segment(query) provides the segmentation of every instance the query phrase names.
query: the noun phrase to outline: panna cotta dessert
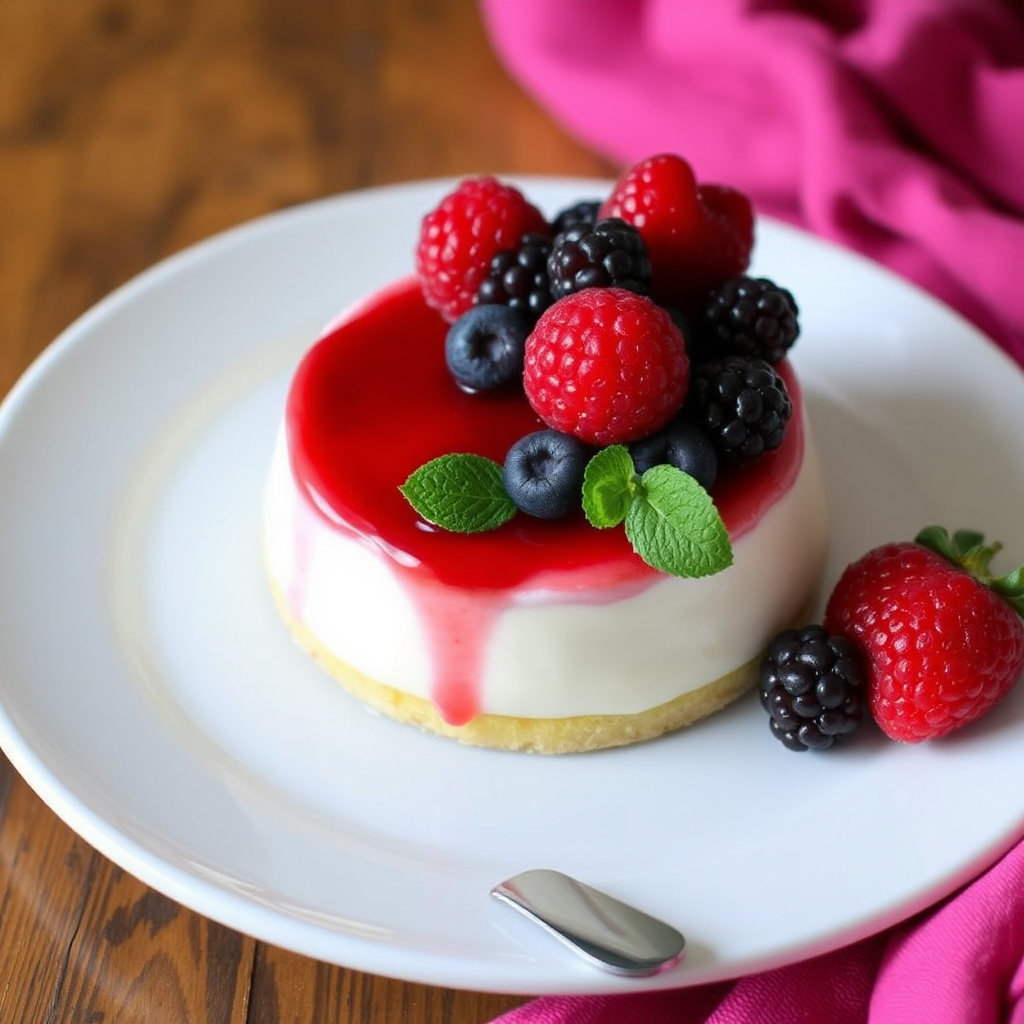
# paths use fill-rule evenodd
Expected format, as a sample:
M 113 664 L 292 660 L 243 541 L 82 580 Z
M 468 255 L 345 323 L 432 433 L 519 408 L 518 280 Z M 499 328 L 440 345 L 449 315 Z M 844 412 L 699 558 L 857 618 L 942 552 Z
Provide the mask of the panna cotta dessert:
M 416 276 L 396 282 L 342 314 L 306 352 L 291 381 L 265 495 L 264 540 L 268 574 L 281 616 L 302 648 L 363 703 L 404 722 L 475 745 L 549 753 L 579 752 L 640 742 L 697 722 L 755 686 L 762 652 L 780 629 L 803 620 L 816 594 L 828 538 L 823 484 L 796 376 L 785 355 L 798 333 L 793 296 L 770 281 L 744 277 L 753 241 L 753 219 L 744 196 L 723 187 L 697 185 L 683 159 L 665 154 L 631 168 L 606 199 L 584 202 L 547 220 L 517 189 L 491 178 L 466 179 L 420 225 Z

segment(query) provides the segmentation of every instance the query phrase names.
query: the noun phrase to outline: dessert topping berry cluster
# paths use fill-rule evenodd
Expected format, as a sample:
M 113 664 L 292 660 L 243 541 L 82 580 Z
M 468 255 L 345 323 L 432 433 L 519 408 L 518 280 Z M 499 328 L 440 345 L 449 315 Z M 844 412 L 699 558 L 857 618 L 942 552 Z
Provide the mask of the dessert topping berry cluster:
M 494 529 L 519 513 L 558 519 L 581 509 L 594 527 L 623 526 L 637 553 L 656 569 L 682 576 L 711 575 L 732 563 L 729 537 L 710 497 L 722 466 L 746 466 L 782 444 L 793 405 L 777 368 L 799 336 L 798 308 L 791 293 L 771 280 L 747 276 L 754 235 L 754 217 L 747 197 L 728 187 L 698 183 L 685 159 L 665 153 L 630 167 L 607 197 L 579 201 L 548 220 L 517 189 L 491 178 L 467 179 L 423 219 L 416 264 L 426 302 L 452 324 L 446 342 L 447 366 L 458 385 L 472 394 L 518 386 L 545 427 L 515 442 L 502 465 L 472 453 L 444 454 L 416 470 L 400 489 L 424 520 L 462 533 Z M 771 644 L 761 665 L 761 698 L 774 735 L 790 750 L 827 750 L 848 740 L 869 715 L 890 739 L 911 743 L 943 737 L 986 714 L 1014 688 L 1024 671 L 1024 567 L 996 577 L 989 566 L 1000 547 L 974 531 L 928 527 L 913 540 L 878 546 L 847 567 L 828 600 L 823 623 L 784 631 Z
M 710 495 L 722 462 L 742 467 L 782 444 L 793 405 L 776 367 L 798 337 L 798 309 L 790 292 L 767 279 L 746 277 L 754 236 L 754 216 L 748 198 L 728 187 L 698 183 L 687 161 L 666 153 L 643 161 L 626 171 L 607 197 L 581 200 L 548 220 L 519 190 L 492 177 L 465 179 L 424 217 L 415 257 L 425 301 L 450 323 L 445 352 L 448 369 L 459 387 L 475 395 L 518 386 L 544 427 L 513 445 L 502 467 L 471 453 L 443 454 L 414 472 L 400 489 L 422 518 L 459 533 L 495 529 L 518 512 L 553 519 L 582 510 L 596 528 L 623 525 L 638 554 L 659 570 L 686 576 L 713 574 L 732 563 L 730 540 Z

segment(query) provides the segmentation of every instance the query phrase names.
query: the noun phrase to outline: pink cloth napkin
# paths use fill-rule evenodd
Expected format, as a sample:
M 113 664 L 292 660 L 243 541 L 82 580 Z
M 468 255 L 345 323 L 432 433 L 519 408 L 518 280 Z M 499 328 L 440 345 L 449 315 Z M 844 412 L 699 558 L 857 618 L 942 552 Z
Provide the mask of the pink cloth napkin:
M 689 159 L 701 181 L 727 183 L 748 192 L 760 211 L 798 224 L 882 262 L 947 301 L 1024 364 L 1024 5 L 1018 0 L 480 0 L 494 46 L 512 73 L 572 132 L 594 149 L 624 165 L 658 152 L 675 151 Z M 500 1018 L 503 1024 L 764 1024 L 769 1021 L 790 1024 L 1024 1024 L 1024 843 L 962 891 L 903 925 L 813 960 L 732 982 L 662 993 L 538 999 Z
M 728 183 L 749 193 L 759 209 L 867 254 L 941 297 L 1024 362 L 1024 12 L 1020 0 L 480 0 L 495 48 L 513 74 L 565 127 L 601 153 L 625 164 L 668 149 L 688 158 L 701 181 Z
M 500 1017 L 501 1024 L 802 1024 L 1024 1024 L 1024 847 L 1022 843 L 973 883 L 928 912 L 872 938 L 801 963 L 731 982 L 663 992 L 599 996 L 542 997 Z

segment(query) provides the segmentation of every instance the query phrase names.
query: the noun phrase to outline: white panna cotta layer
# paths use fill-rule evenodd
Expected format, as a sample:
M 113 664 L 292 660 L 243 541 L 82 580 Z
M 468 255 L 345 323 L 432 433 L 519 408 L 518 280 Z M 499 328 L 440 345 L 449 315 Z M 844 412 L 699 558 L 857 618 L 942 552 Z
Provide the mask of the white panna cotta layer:
M 445 595 L 451 629 L 479 630 L 478 604 L 488 603 L 487 636 L 471 640 L 485 645 L 475 700 L 480 713 L 541 719 L 588 715 L 631 714 L 651 709 L 710 683 L 757 657 L 778 630 L 795 622 L 813 597 L 828 546 L 824 484 L 812 437 L 805 422 L 803 462 L 791 488 L 734 545 L 734 565 L 716 575 L 696 580 L 658 576 L 647 586 L 584 594 L 525 588 L 497 595 L 469 590 Z M 265 500 L 265 554 L 269 574 L 291 616 L 331 653 L 358 672 L 386 686 L 430 701 L 437 690 L 437 670 L 429 628 L 390 557 L 372 544 L 330 523 L 330 513 L 315 509 L 293 476 L 283 428 L 272 460 Z

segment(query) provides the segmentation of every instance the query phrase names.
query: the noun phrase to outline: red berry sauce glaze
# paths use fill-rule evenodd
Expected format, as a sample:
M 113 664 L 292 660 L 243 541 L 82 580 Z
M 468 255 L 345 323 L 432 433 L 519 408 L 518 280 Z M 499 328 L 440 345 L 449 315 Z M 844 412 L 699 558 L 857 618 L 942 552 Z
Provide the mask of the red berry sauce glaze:
M 286 406 L 286 432 L 291 467 L 300 491 L 330 524 L 381 550 L 421 615 L 435 665 L 434 703 L 447 722 L 461 725 L 479 712 L 477 694 L 489 629 L 498 613 L 525 589 L 578 594 L 578 601 L 608 601 L 642 589 L 660 577 L 632 551 L 623 529 L 594 530 L 580 513 L 560 521 L 542 521 L 519 514 L 499 530 L 471 535 L 450 533 L 422 522 L 398 489 L 415 469 L 435 456 L 470 451 L 503 462 L 509 447 L 522 436 L 543 426 L 519 390 L 487 395 L 467 395 L 450 379 L 443 356 L 447 323 L 424 303 L 417 280 L 410 277 L 379 293 L 342 320 L 308 351 L 294 376 Z M 801 464 L 803 445 L 800 395 L 792 372 L 785 364 L 780 368 L 794 400 L 794 414 L 783 446 L 741 473 L 722 473 L 713 496 L 734 541 L 753 527 L 764 512 L 791 487 Z M 300 614 L 302 580 L 289 587 L 294 613 Z

